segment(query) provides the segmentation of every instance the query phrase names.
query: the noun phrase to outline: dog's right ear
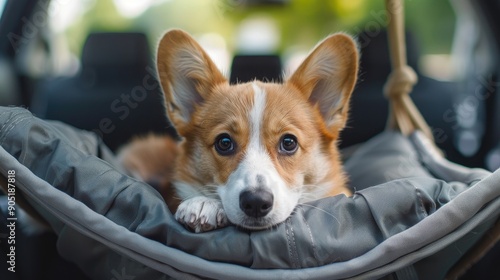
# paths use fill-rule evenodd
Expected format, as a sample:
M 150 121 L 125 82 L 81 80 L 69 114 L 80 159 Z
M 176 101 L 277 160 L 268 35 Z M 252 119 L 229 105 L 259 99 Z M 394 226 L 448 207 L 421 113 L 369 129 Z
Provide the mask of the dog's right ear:
M 204 101 L 216 85 L 223 83 L 227 83 L 227 81 L 209 57 L 202 48 L 190 35 L 183 31 L 179 30 L 171 30 L 164 35 L 159 44 L 157 58 L 157 68 L 161 85 L 166 99 L 166 105 L 168 116 L 180 134 L 182 135 L 183 127 L 191 120 L 191 116 L 197 106 Z

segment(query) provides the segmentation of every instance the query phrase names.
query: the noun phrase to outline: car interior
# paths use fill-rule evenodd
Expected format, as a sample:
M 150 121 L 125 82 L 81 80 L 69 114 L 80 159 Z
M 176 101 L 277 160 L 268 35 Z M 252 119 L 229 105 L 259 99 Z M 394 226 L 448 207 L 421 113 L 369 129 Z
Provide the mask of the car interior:
M 355 35 L 361 52 L 359 80 L 352 97 L 349 120 L 340 137 L 340 146 L 348 157 L 349 151 L 385 130 L 389 107 L 382 90 L 391 70 L 387 33 L 376 12 L 381 9 L 384 1 L 362 0 L 355 1 L 329 0 L 324 4 L 301 0 L 217 0 L 203 1 L 159 0 L 135 1 L 143 4 L 127 4 L 119 0 L 0 0 L 0 106 L 23 106 L 39 118 L 61 122 L 96 133 L 114 153 L 134 138 L 152 133 L 178 136 L 165 115 L 162 92 L 156 77 L 155 61 L 156 41 L 164 30 L 181 27 L 194 34 L 207 48 L 215 61 L 222 61 L 221 68 L 232 84 L 254 80 L 282 82 L 293 67 L 317 41 L 331 33 L 342 31 Z M 496 15 L 500 10 L 500 1 L 474 0 L 435 1 L 410 1 L 406 7 L 407 21 L 406 38 L 408 63 L 418 74 L 418 82 L 413 89 L 411 97 L 430 126 L 436 143 L 450 161 L 469 167 L 477 167 L 493 171 L 500 167 L 500 99 L 497 94 L 500 77 L 500 18 Z M 58 256 L 55 236 L 49 230 L 25 236 L 18 254 L 25 260 L 15 278 L 5 274 L 5 254 L 0 254 L 0 279 L 88 279 L 79 268 Z M 260 24 L 260 32 L 269 48 L 251 48 L 261 40 L 237 35 L 246 19 L 263 17 L 291 26 L 286 30 L 268 33 Z M 500 256 L 500 244 L 492 250 L 460 279 L 487 279 L 493 272 Z M 302 24 L 285 18 L 284 14 L 298 10 L 319 22 L 317 26 L 323 26 L 323 30 L 294 30 Z M 287 48 L 277 39 L 303 41 L 306 47 L 296 46 Z M 43 246 L 44 257 L 30 254 L 30 246 Z M 209 22 L 212 17 L 223 23 L 216 26 Z M 433 42 L 442 37 L 444 47 Z M 0 242 L 1 251 L 7 250 L 6 243 Z M 323 5 L 333 8 L 328 13 Z M 322 24 L 325 17 L 333 20 Z

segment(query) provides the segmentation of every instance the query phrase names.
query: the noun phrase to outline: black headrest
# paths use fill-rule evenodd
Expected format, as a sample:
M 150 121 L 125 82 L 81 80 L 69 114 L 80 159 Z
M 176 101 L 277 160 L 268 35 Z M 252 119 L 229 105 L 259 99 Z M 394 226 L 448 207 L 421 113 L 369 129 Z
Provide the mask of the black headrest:
M 233 60 L 231 67 L 230 83 L 234 84 L 237 83 L 242 83 L 252 81 L 256 79 L 262 81 L 270 81 L 281 82 L 283 73 L 281 60 L 278 55 L 236 55 Z
M 146 36 L 142 33 L 93 33 L 88 36 L 82 52 L 82 64 L 83 68 L 89 67 L 96 68 L 105 68 L 136 67 L 143 68 L 147 66 L 151 59 L 148 41 Z
M 366 31 L 358 34 L 358 41 L 361 51 L 360 67 L 362 80 L 369 81 L 381 79 L 381 80 L 385 81 L 391 70 L 391 62 L 389 54 L 388 39 L 387 33 L 384 29 L 374 34 L 374 32 Z M 407 60 L 409 65 L 418 73 L 418 61 L 420 56 L 417 43 L 412 33 L 406 32 Z

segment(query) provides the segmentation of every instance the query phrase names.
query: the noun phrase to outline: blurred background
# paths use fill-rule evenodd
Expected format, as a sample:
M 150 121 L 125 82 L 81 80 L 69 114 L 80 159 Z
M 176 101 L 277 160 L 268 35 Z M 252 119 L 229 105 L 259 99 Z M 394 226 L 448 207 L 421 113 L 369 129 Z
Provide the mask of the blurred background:
M 370 37 L 384 30 L 386 19 L 384 1 L 360 0 L 323 0 L 319 1 L 297 0 L 252 1 L 242 0 L 146 0 L 140 1 L 118 0 L 79 0 L 73 1 L 53 0 L 47 8 L 50 22 L 45 31 L 50 38 L 50 42 L 59 55 L 52 73 L 44 72 L 51 75 L 74 74 L 79 68 L 79 60 L 85 40 L 90 32 L 100 32 L 135 31 L 146 33 L 153 53 L 161 35 L 169 28 L 181 28 L 195 36 L 209 52 L 222 70 L 228 73 L 231 59 L 234 53 L 245 52 L 278 53 L 283 55 L 284 63 L 294 65 L 321 39 L 334 32 L 343 31 L 355 35 L 367 30 Z M 451 55 L 456 22 L 456 17 L 451 4 L 447 1 L 418 0 L 405 2 L 407 27 L 418 37 L 422 55 L 419 62 L 426 74 L 441 79 L 452 79 Z M 368 38 L 360 38 L 361 43 L 367 43 Z

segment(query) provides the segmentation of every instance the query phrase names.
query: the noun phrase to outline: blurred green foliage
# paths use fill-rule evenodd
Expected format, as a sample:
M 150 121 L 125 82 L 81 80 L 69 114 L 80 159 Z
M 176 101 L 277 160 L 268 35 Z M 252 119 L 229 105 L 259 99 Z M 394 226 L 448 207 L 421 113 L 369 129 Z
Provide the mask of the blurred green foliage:
M 373 32 L 384 27 L 384 0 L 291 0 L 285 5 L 247 5 L 248 0 L 170 0 L 153 6 L 136 18 L 126 18 L 119 13 L 112 0 L 95 0 L 91 8 L 66 31 L 72 51 L 78 54 L 87 34 L 92 31 L 120 31 L 133 30 L 147 33 L 153 46 L 164 31 L 171 28 L 181 28 L 193 34 L 216 32 L 226 38 L 230 51 L 234 46 L 234 39 L 240 23 L 245 19 L 257 16 L 273 18 L 282 34 L 280 50 L 293 45 L 307 50 L 320 39 L 333 32 L 344 31 L 354 34 L 368 28 Z M 405 0 L 405 6 L 407 29 L 413 31 L 419 40 L 422 53 L 450 53 L 453 35 L 455 16 L 449 2 L 444 0 Z

